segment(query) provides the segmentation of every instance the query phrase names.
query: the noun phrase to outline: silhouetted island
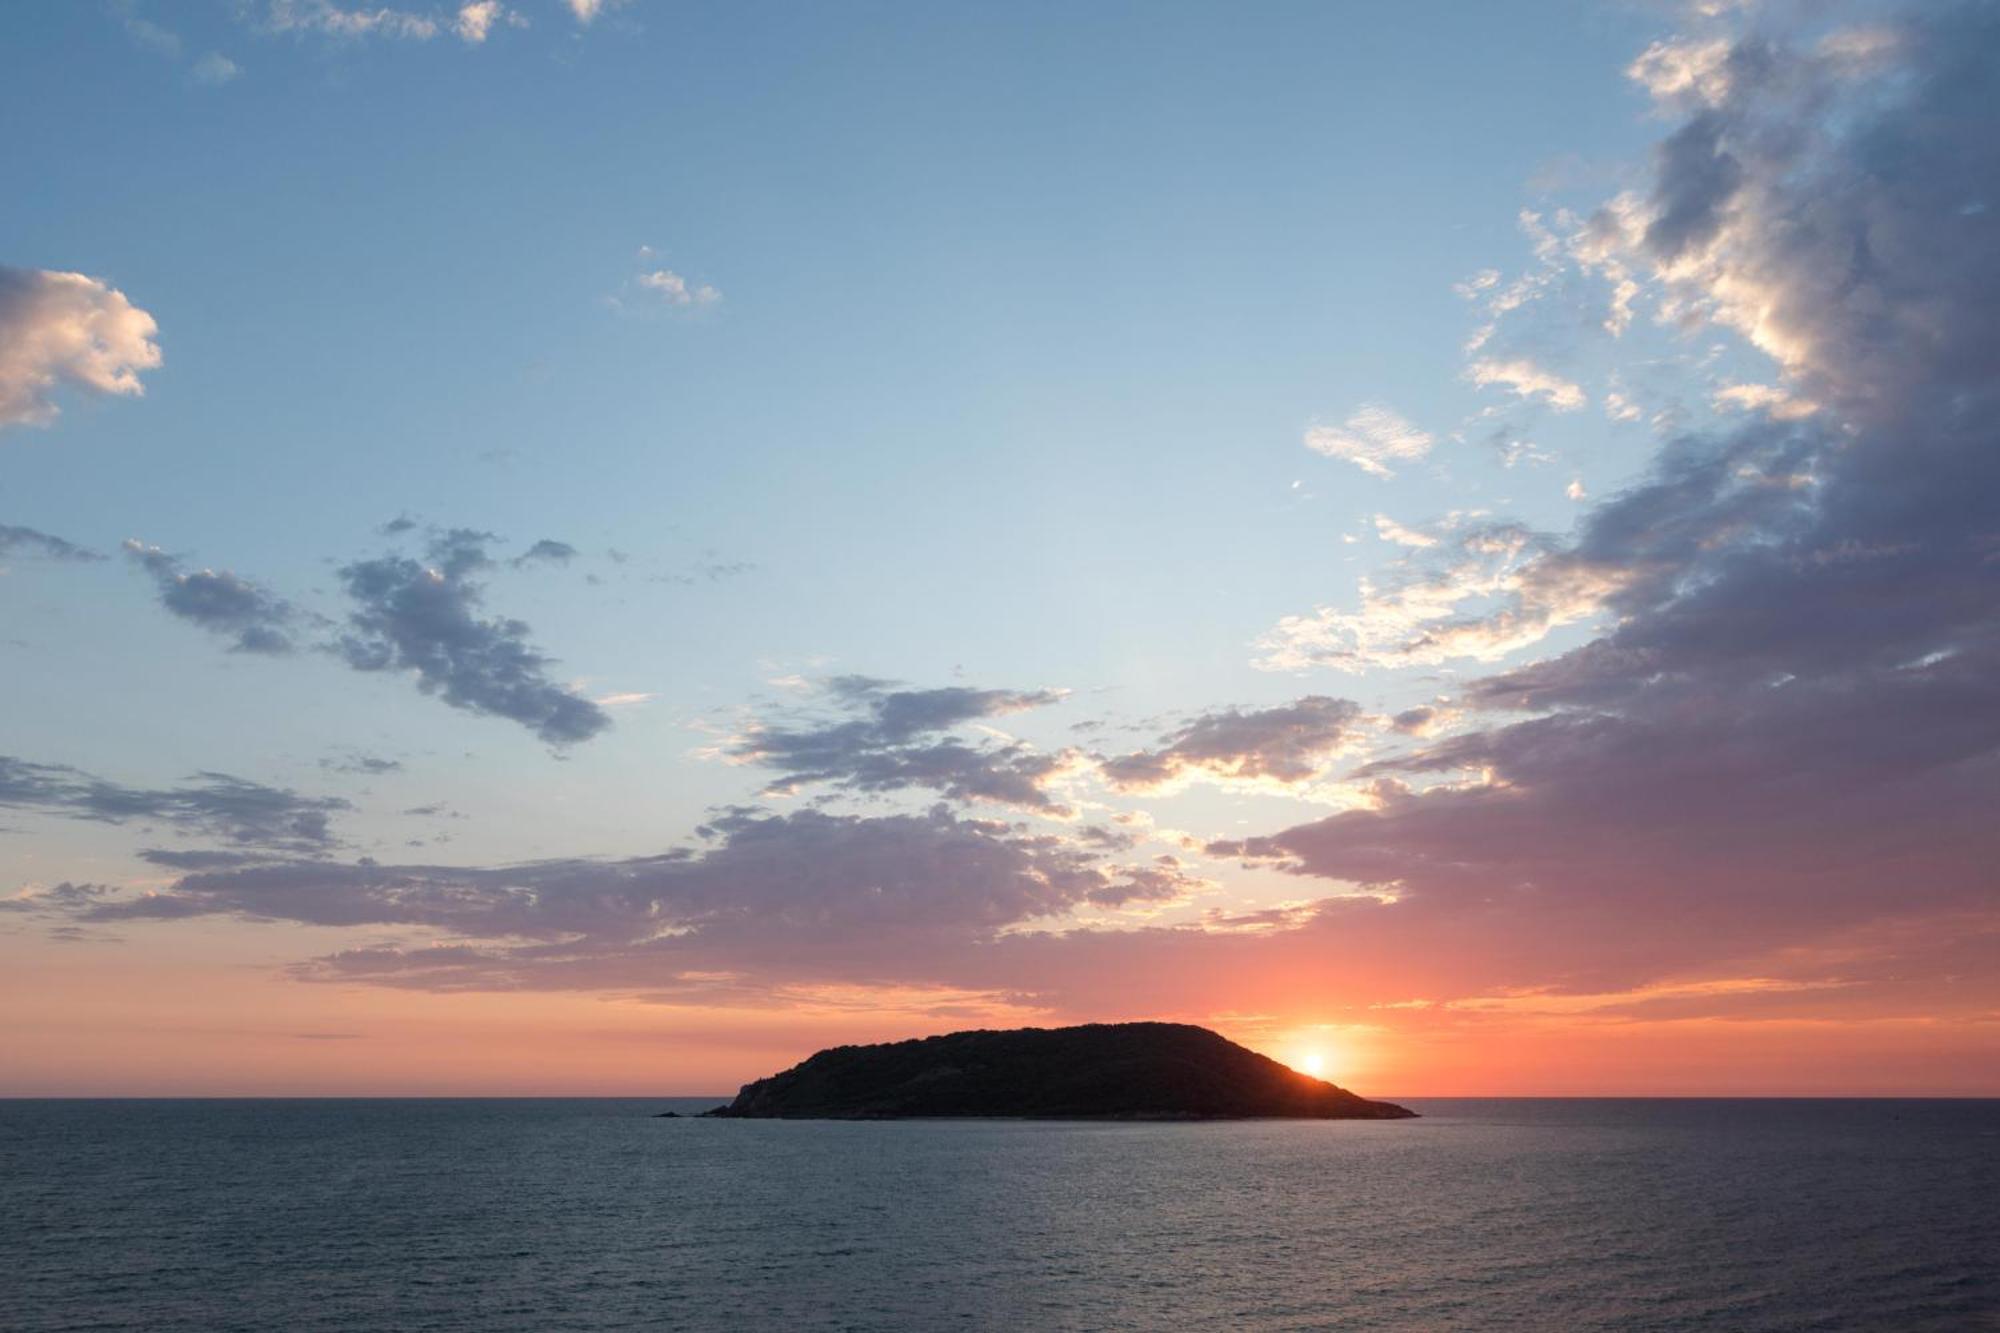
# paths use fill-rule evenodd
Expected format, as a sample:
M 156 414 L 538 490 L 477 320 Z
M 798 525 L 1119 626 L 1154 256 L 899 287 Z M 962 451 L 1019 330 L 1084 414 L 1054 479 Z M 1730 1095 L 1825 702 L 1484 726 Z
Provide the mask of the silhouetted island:
M 828 1119 L 947 1117 L 1181 1119 L 1257 1118 L 1395 1119 L 1417 1114 L 1397 1105 L 1365 1099 L 1323 1080 L 1302 1074 L 1198 1026 L 1153 1021 L 1046 1029 L 978 1030 L 884 1044 L 830 1048 L 779 1074 L 747 1084 L 731 1104 L 704 1113 L 709 1117 Z

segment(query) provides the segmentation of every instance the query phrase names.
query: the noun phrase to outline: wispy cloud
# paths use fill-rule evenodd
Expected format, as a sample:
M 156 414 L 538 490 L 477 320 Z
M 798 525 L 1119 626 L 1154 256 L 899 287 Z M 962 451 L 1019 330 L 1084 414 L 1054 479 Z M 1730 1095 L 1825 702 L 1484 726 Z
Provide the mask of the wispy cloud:
M 189 76 L 198 84 L 212 87 L 230 83 L 242 74 L 241 66 L 234 60 L 218 52 L 210 51 L 198 58 L 189 68 Z
M 1818 411 L 1818 404 L 1797 397 L 1778 387 L 1765 384 L 1738 383 L 1725 385 L 1713 394 L 1713 404 L 1719 409 L 1761 412 L 1778 421 L 1800 420 Z
M 331 772 L 368 776 L 379 776 L 402 771 L 405 767 L 402 761 L 351 750 L 337 755 L 322 757 L 318 762 L 321 769 Z
M 1468 369 L 1468 376 L 1475 385 L 1501 387 L 1523 398 L 1539 401 L 1563 413 L 1583 408 L 1589 400 L 1579 385 L 1540 367 L 1526 358 L 1508 359 L 1482 359 L 1474 361 Z
M 679 274 L 667 268 L 656 268 L 639 273 L 632 281 L 638 290 L 669 306 L 683 307 L 711 305 L 721 300 L 721 292 L 707 283 L 691 283 Z
M 579 555 L 578 549 L 568 543 L 550 539 L 540 539 L 510 562 L 515 569 L 524 568 L 537 563 L 551 563 L 565 566 Z
M 302 796 L 296 792 L 213 772 L 198 773 L 181 785 L 163 788 L 136 787 L 109 781 L 65 765 L 36 763 L 0 754 L 0 807 L 31 810 L 102 823 L 160 822 L 185 833 L 215 838 L 237 847 L 291 855 L 318 851 L 335 845 L 329 817 L 352 807 L 341 798 Z
M 1377 514 L 1373 520 L 1377 534 L 1384 541 L 1410 548 L 1423 549 L 1437 545 L 1439 540 L 1436 536 L 1402 524 L 1383 514 Z
M 23 526 L 0 524 L 0 559 L 13 555 L 25 554 L 56 561 L 76 563 L 100 562 L 106 558 L 102 555 L 62 538 Z
M 1535 644 L 1553 630 L 1594 615 L 1630 576 L 1620 566 L 1558 551 L 1551 539 L 1516 524 L 1482 523 L 1455 533 L 1448 542 L 1421 548 L 1387 579 L 1362 579 L 1357 609 L 1321 607 L 1309 614 L 1286 617 L 1259 641 L 1261 655 L 1254 664 L 1265 669 L 1296 671 L 1318 666 L 1349 671 L 1437 664 L 1463 659 L 1492 661 Z
M 345 39 L 382 38 L 419 41 L 433 40 L 444 28 L 436 16 L 382 6 L 344 7 L 329 0 L 267 0 L 256 19 L 266 31 L 281 34 L 306 34 Z
M 1306 447 L 1325 456 L 1351 462 L 1373 476 L 1387 478 L 1395 475 L 1389 464 L 1417 461 L 1427 455 L 1433 444 L 1433 438 L 1390 409 L 1379 405 L 1364 405 L 1338 427 L 1315 425 L 1303 437 Z

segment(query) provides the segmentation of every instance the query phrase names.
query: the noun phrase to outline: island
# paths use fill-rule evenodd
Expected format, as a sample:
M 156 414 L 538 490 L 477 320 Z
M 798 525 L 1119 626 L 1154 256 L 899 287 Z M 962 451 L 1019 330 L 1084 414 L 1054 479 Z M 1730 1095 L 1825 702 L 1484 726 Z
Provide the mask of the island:
M 1135 1022 L 1043 1029 L 977 1030 L 883 1044 L 834 1047 L 820 1052 L 788 1070 L 745 1085 L 732 1103 L 704 1113 L 706 1117 L 799 1119 L 986 1118 L 1188 1120 L 1267 1118 L 1402 1120 L 1417 1113 L 1391 1103 L 1371 1101 L 1318 1078 L 1300 1073 L 1199 1026 L 1159 1022 Z

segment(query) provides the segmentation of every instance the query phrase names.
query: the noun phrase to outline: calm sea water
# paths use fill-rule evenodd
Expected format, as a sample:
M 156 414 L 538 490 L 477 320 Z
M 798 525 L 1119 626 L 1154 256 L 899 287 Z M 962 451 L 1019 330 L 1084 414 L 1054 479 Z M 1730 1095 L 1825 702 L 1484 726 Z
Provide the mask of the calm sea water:
M 1003 1122 L 808 1123 L 657 1120 L 650 1111 L 713 1105 L 604 1101 L 0 1102 L 0 1326 L 10 1330 L 543 1330 L 623 1328 L 1617 1330 L 2000 1329 L 2000 1102 L 1417 1101 L 1422 1121 L 1087 1124 Z

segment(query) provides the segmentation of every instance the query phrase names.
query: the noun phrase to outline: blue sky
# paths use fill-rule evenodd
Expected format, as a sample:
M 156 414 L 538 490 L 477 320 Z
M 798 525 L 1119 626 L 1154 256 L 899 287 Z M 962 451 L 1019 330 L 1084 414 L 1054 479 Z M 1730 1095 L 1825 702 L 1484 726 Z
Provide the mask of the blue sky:
M 1979 394 L 1990 211 L 1971 56 L 1996 42 L 1978 6 L 1748 4 L 716 6 L 550 0 L 377 8 L 313 0 L 120 3 L 19 7 L 0 19 L 0 117 L 15 205 L 0 213 L 0 855 L 1 956 L 78 988 L 124 959 L 263 971 L 260 996 L 478 990 L 590 994 L 704 1032 L 777 1010 L 937 1025 L 952 1017 L 1176 1012 L 1252 1034 L 1321 1022 L 1389 1041 L 1390 1013 L 1501 1012 L 1523 994 L 1710 995 L 1876 985 L 1815 962 L 1846 931 L 1892 932 L 1887 880 L 1809 912 L 1760 857 L 1860 837 L 1822 717 L 1869 716 L 1899 739 L 1868 752 L 1874 804 L 1925 827 L 1974 783 L 1944 751 L 1891 761 L 1961 691 L 1987 602 L 1973 562 L 1987 487 L 1951 425 L 1908 406 Z M 1253 934 L 1282 956 L 1287 996 L 1093 991 L 1082 977 L 1210 967 Z M 1953 824 L 1930 844 L 1923 939 L 1969 905 L 1981 835 Z M 1727 867 L 1677 860 L 1729 846 L 1772 790 L 1797 795 Z M 1904 867 L 1905 847 L 1869 843 L 1850 862 Z
M 223 8 L 128 11 L 179 36 L 180 61 L 133 37 L 115 9 L 52 5 L 14 19 L 5 116 L 38 129 L 9 151 L 47 207 L 8 211 L 9 261 L 100 274 L 160 317 L 165 364 L 139 402 L 73 404 L 54 431 L 10 439 L 3 484 L 49 530 L 109 547 L 131 536 L 291 591 L 327 586 L 330 564 L 381 545 L 374 529 L 397 515 L 578 546 L 574 567 L 501 577 L 488 597 L 596 691 L 655 693 L 558 780 L 618 826 L 640 816 L 680 823 L 742 784 L 682 757 L 688 719 L 749 703 L 767 676 L 812 670 L 1067 685 L 1140 718 L 1219 698 L 1255 703 L 1292 687 L 1247 668 L 1248 642 L 1282 614 L 1341 597 L 1379 550 L 1339 545 L 1383 509 L 1406 520 L 1506 497 L 1543 524 L 1567 522 L 1567 477 L 1626 465 L 1594 444 L 1561 468 L 1506 472 L 1468 446 L 1388 485 L 1302 451 L 1302 428 L 1378 399 L 1442 434 L 1481 398 L 1455 376 L 1469 316 L 1452 283 L 1523 255 L 1515 215 L 1541 183 L 1629 155 L 1648 130 L 1619 67 L 1647 16 L 1561 7 L 1457 16 L 1445 34 L 1382 9 L 1278 6 L 1250 19 L 1206 7 L 613 10 L 586 28 L 552 3 L 478 45 L 266 33 Z M 17 654 L 35 750 L 167 777 L 191 763 L 297 779 L 333 734 L 368 749 L 426 753 L 455 792 L 513 785 L 494 764 L 546 771 L 532 739 L 326 668 L 215 660 L 214 645 L 142 610 L 146 590 L 114 568 L 72 574 L 120 615 L 62 616 L 63 647 Z M 723 293 L 709 309 L 665 308 L 630 282 L 662 265 Z M 126 683 L 133 660 L 189 707 L 170 720 Z M 243 69 L 222 87 L 191 82 L 191 59 L 213 49 Z M 755 569 L 690 586 L 643 581 L 739 563 Z M 9 618 L 58 614 L 17 582 Z

